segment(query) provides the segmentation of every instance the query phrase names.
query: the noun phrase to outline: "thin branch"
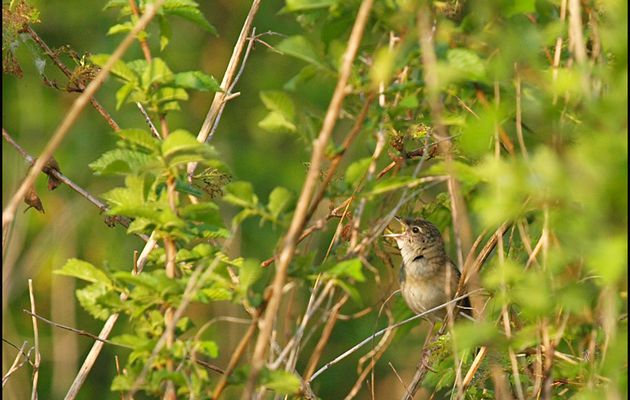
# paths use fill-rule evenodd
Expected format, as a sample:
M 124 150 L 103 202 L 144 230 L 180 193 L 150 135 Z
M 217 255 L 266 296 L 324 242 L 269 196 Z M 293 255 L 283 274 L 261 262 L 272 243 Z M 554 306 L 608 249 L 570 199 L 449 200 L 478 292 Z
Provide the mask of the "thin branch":
M 527 149 L 525 145 L 523 134 L 522 125 L 521 100 L 521 81 L 519 72 L 517 67 L 515 64 L 515 72 L 516 76 L 515 81 L 516 113 L 515 120 L 517 136 L 522 155 L 525 161 L 529 164 L 529 157 Z
M 252 27 L 254 18 L 259 8 L 261 0 L 253 0 L 252 5 L 244 23 L 225 72 L 220 87 L 222 90 L 215 93 L 212 103 L 197 137 L 198 141 L 204 143 L 208 138 L 211 130 L 219 113 L 222 104 L 226 95 L 228 88 L 232 87 L 232 83 L 237 72 L 237 68 L 247 40 Z M 194 170 L 194 166 L 189 165 L 188 171 L 189 177 Z
M 64 400 L 71 400 L 75 399 L 88 374 L 96 361 L 104 344 L 102 341 L 96 341 L 90 350 L 73 382 L 66 395 Z M 150 253 L 156 245 L 155 232 L 153 232 L 146 243 L 134 267 L 134 271 L 136 275 L 141 272 L 147 260 Z M 98 337 L 102 339 L 107 339 L 119 317 L 119 314 L 113 314 L 109 316 L 99 334 Z M 127 296 L 123 294 L 121 298 L 122 301 L 126 300 Z
M 29 342 L 25 341 L 20 348 L 19 348 L 15 358 L 11 366 L 2 379 L 2 388 L 7 383 L 10 376 L 22 367 L 25 363 L 30 362 L 28 355 L 23 352 L 28 343 Z M 11 345 L 15 347 L 12 343 Z M 29 353 L 30 355 L 30 350 Z
M 75 183 L 56 169 L 49 169 L 46 173 L 51 175 L 60 181 L 64 183 L 73 190 L 93 204 L 102 212 L 106 212 L 110 209 L 106 204 Z M 35 159 L 28 153 L 8 134 L 4 128 L 2 130 L 3 138 L 17 150 L 28 163 L 32 165 L 35 163 Z M 119 216 L 113 216 L 112 220 L 119 223 L 125 227 L 129 227 L 129 221 L 127 218 Z M 143 234 L 138 234 L 144 241 L 148 240 L 147 236 Z
M 256 329 L 258 319 L 257 318 L 252 321 L 245 334 L 238 344 L 236 348 L 232 353 L 232 355 L 224 372 L 216 386 L 213 392 L 212 399 L 218 399 L 226 386 L 229 378 L 236 367 L 244 352 L 247 346 L 254 334 Z
M 145 121 L 149 127 L 152 134 L 158 139 L 162 139 L 162 138 L 150 118 L 148 114 L 140 102 L 136 102 L 136 104 L 145 119 Z
M 289 230 L 285 238 L 276 267 L 276 273 L 271 288 L 271 295 L 267 309 L 262 317 L 261 330 L 257 340 L 251 364 L 251 370 L 241 399 L 248 400 L 252 397 L 261 370 L 263 366 L 275 317 L 279 307 L 282 290 L 286 278 L 288 267 L 294 255 L 297 240 L 304 225 L 308 208 L 320 171 L 321 164 L 325 154 L 325 150 L 340 112 L 341 106 L 346 94 L 346 88 L 354 61 L 372 5 L 373 0 L 363 0 L 358 12 L 343 59 L 339 74 L 339 78 L 329 106 L 318 138 L 314 143 L 309 170 L 298 201 Z
M 143 54 L 147 62 L 150 63 L 152 59 L 151 54 L 146 38 L 142 35 L 138 35 L 138 40 L 140 44 Z M 129 4 L 133 15 L 137 18 L 141 16 L 135 0 L 129 0 Z
M 337 169 L 347 151 L 361 131 L 364 122 L 366 118 L 371 104 L 375 97 L 375 93 L 370 93 L 367 98 L 361 110 L 355 120 L 354 124 L 342 143 L 340 151 L 337 152 L 331 161 L 326 176 L 320 186 L 318 191 L 314 197 L 308 210 L 306 220 L 308 221 L 314 213 L 323 197 L 329 184 L 332 180 Z
M 68 79 L 72 79 L 72 73 L 59 58 L 57 54 L 49 48 L 49 47 L 37 34 L 30 26 L 26 25 L 25 28 L 26 32 L 30 35 L 38 46 L 50 57 L 53 62 L 62 72 Z M 120 129 L 119 125 L 115 122 L 111 116 L 100 104 L 94 97 L 90 97 L 89 101 L 99 114 L 101 115 L 114 131 L 119 131 Z M 82 82 L 77 82 L 80 88 L 84 90 Z
M 35 317 L 32 317 L 33 330 L 34 336 L 34 345 L 35 357 L 33 367 L 33 379 L 31 395 L 31 400 L 37 400 L 38 398 L 37 390 L 39 375 L 39 369 L 41 360 L 41 356 L 39 346 L 39 334 L 37 320 Z M 32 279 L 28 279 L 28 284 L 29 294 L 31 309 L 31 313 L 35 315 L 36 311 L 33 289 Z
M 387 327 L 371 335 L 351 348 L 334 359 L 327 363 L 314 373 L 307 382 L 309 383 L 316 379 L 320 375 L 328 369 L 356 351 L 374 339 L 381 336 L 386 333 L 403 325 L 434 312 L 444 308 L 465 298 L 473 293 L 469 293 L 455 298 L 447 302 L 426 311 L 406 319 L 402 321 Z
M 323 329 L 318 342 L 313 351 L 305 369 L 304 376 L 304 381 L 309 381 L 315 370 L 316 366 L 331 335 L 334 327 L 338 318 L 339 312 L 341 308 L 347 301 L 349 299 L 349 295 L 345 294 L 333 307 L 327 319 L 327 321 Z
M 113 342 L 99 337 L 89 332 L 71 327 L 52 321 L 41 316 L 33 312 L 23 309 L 23 312 L 48 324 L 52 326 L 72 332 L 78 335 L 88 337 L 94 340 L 124 348 L 133 349 L 133 347 Z
M 71 108 L 64 119 L 56 130 L 17 191 L 13 195 L 8 202 L 2 213 L 2 225 L 3 233 L 11 225 L 15 217 L 15 213 L 19 203 L 33 183 L 37 176 L 66 136 L 72 126 L 76 121 L 90 99 L 100 87 L 109 74 L 110 71 L 114 65 L 122 56 L 129 47 L 139 32 L 146 27 L 149 22 L 155 15 L 159 8 L 165 0 L 156 0 L 156 2 L 147 4 L 146 11 L 142 18 L 140 18 L 133 28 L 117 48 L 96 76 L 90 83 L 83 92 L 74 102 Z

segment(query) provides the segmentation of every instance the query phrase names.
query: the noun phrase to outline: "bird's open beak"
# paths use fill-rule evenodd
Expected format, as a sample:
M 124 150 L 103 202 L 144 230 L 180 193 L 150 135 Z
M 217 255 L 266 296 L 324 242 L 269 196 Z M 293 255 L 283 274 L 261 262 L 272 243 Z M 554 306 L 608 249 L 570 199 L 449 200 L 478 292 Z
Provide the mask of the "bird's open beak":
M 398 238 L 404 235 L 407 225 L 407 224 L 397 216 L 393 218 L 400 224 L 400 225 L 403 229 L 403 231 L 399 233 L 396 233 L 393 231 L 388 227 L 385 230 L 385 234 L 381 235 L 384 237 Z

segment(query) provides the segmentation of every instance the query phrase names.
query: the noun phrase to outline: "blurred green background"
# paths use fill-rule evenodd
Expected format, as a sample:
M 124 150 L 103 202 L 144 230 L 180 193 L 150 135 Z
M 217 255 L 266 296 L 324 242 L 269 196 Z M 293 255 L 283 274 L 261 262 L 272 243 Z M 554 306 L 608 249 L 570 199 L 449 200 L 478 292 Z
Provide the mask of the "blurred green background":
M 551 141 L 557 127 L 549 123 L 566 111 L 548 106 L 550 94 L 531 84 L 524 89 L 523 112 L 530 129 L 525 136 L 534 161 L 531 169 L 519 159 L 478 162 L 487 147 L 494 122 L 492 111 L 482 113 L 478 123 L 460 107 L 452 116 L 468 122 L 460 131 L 459 156 L 485 178 L 486 185 L 472 191 L 471 215 L 476 233 L 520 209 L 523 197 L 552 186 L 552 194 L 563 200 L 575 194 L 582 208 L 564 204 L 552 211 L 551 223 L 573 258 L 592 243 L 601 246 L 587 267 L 620 274 L 625 261 L 618 258 L 627 245 L 627 214 L 621 211 L 627 203 L 627 170 L 627 150 L 620 152 L 620 127 L 628 122 L 618 108 L 628 99 L 625 87 L 609 85 L 609 100 L 582 106 L 569 103 L 568 112 L 578 128 L 559 145 Z M 38 313 L 62 324 L 97 333 L 102 326 L 77 305 L 74 293 L 76 280 L 51 274 L 72 256 L 115 269 L 131 270 L 133 251 L 142 249 L 142 240 L 125 234 L 123 227 L 108 228 L 96 208 L 63 185 L 49 193 L 43 174 L 36 183 L 46 214 L 40 214 L 21 204 L 7 250 L 3 255 L 3 338 L 19 347 L 23 341 L 33 342 L 31 319 L 21 310 L 29 308 L 27 279 L 33 279 Z M 305 65 L 294 58 L 279 55 L 258 42 L 253 49 L 236 90 L 242 94 L 228 103 L 212 143 L 217 147 L 224 162 L 232 169 L 233 180 L 249 180 L 263 203 L 275 186 L 283 186 L 298 194 L 307 170 L 308 150 L 301 136 L 263 131 L 257 123 L 268 113 L 259 98 L 259 91 L 279 89 Z M 34 157 L 40 152 L 76 97 L 43 85 L 28 47 L 22 45 L 16 53 L 25 77 L 3 75 L 3 128 Z M 172 40 L 161 56 L 174 71 L 202 70 L 220 81 L 251 2 L 224 0 L 200 3 L 200 9 L 220 34 L 216 38 L 185 20 L 172 18 Z M 80 54 L 111 53 L 122 37 L 104 35 L 116 21 L 116 11 L 101 11 L 105 2 L 71 0 L 60 2 L 33 1 L 42 22 L 32 27 L 52 49 L 68 45 Z M 550 46 L 560 30 L 551 23 L 543 33 L 523 19 L 506 29 L 483 30 L 481 26 L 494 8 L 511 8 L 507 1 L 493 1 L 473 12 L 457 33 L 503 48 L 505 59 L 487 63 L 502 80 L 503 90 L 510 92 L 503 102 L 513 108 L 512 66 L 515 59 L 537 71 L 550 68 L 539 64 L 542 57 L 537 46 Z M 88 106 L 55 154 L 63 173 L 96 196 L 122 183 L 119 178 L 94 176 L 87 165 L 115 145 L 116 137 L 98 113 Z M 40 323 L 41 355 L 40 398 L 62 399 L 93 341 Z M 386 399 L 402 387 L 388 361 L 407 383 L 413 373 L 427 325 L 419 322 L 401 329 L 375 369 L 377 398 Z M 253 218 L 245 221 L 229 254 L 262 260 L 271 256 L 282 230 Z M 373 311 L 361 319 L 339 321 L 319 365 L 333 358 L 386 324 L 386 318 Z M 119 399 L 109 388 L 116 371 L 115 356 L 128 354 L 123 350 L 106 345 L 78 398 Z M 334 399 L 348 392 L 356 379 L 356 364 L 365 348 L 324 373 L 313 386 L 323 399 Z M 257 33 L 271 31 L 286 35 L 303 33 L 293 15 L 278 13 L 285 4 L 284 0 L 263 1 L 254 23 Z M 181 128 L 197 134 L 214 95 L 192 91 L 189 101 L 181 102 L 182 110 L 168 114 L 170 129 Z M 145 121 L 134 105 L 126 105 L 116 112 L 114 94 L 120 85 L 110 78 L 95 96 L 123 128 L 145 128 Z M 246 326 L 217 320 L 205 334 L 217 341 L 221 350 L 215 364 L 224 366 Z M 28 168 L 14 148 L 3 142 L 3 204 L 15 190 Z M 390 271 L 381 287 L 370 281 L 356 285 L 365 297 L 364 306 L 348 302 L 342 312 L 349 314 L 380 302 L 396 288 L 398 271 Z M 217 316 L 248 317 L 242 307 L 226 302 L 208 306 L 192 305 L 187 313 L 197 326 Z M 30 396 L 31 369 L 25 366 L 10 378 L 2 393 L 11 399 L 26 399 Z M 299 92 L 302 101 L 325 109 L 333 89 L 329 83 L 307 86 Z M 527 305 L 547 296 L 547 288 L 530 278 L 515 295 Z M 617 37 L 623 26 L 603 30 L 605 44 L 617 54 L 627 54 Z M 349 158 L 369 157 L 374 142 L 360 138 Z M 620 311 L 627 314 L 627 275 L 614 277 L 622 297 Z M 539 16 L 543 22 L 557 18 L 557 10 L 540 0 Z M 45 77 L 65 85 L 66 80 L 46 58 Z M 3 342 L 3 371 L 7 371 L 17 351 Z M 457 84 L 452 93 L 474 97 L 474 87 L 466 83 Z M 123 57 L 127 61 L 143 57 L 137 42 Z M 409 312 L 397 297 L 394 308 L 397 320 Z M 433 216 L 449 221 L 449 209 L 437 205 Z M 331 231 L 309 242 L 311 250 L 330 239 Z M 301 285 L 295 292 L 303 304 L 308 300 L 309 288 Z M 296 307 L 279 313 L 288 320 L 297 318 L 301 311 Z M 237 210 L 226 204 L 222 209 L 227 225 Z M 567 93 L 576 89 L 577 74 L 567 79 Z M 511 113 L 505 128 L 516 144 Z M 349 122 L 340 120 L 336 133 L 346 133 Z M 228 388 L 225 398 L 238 398 L 238 388 Z M 532 232 L 540 232 L 542 217 L 531 223 Z M 614 1 L 607 1 L 608 9 L 628 10 Z M 456 28 L 446 23 L 443 34 L 450 38 Z M 612 61 L 604 67 L 619 72 L 621 63 Z M 262 38 L 273 45 L 283 37 L 271 35 Z M 126 331 L 124 319 L 114 330 L 113 335 Z M 627 85 L 627 72 L 618 74 L 623 85 Z M 318 335 L 302 351 L 307 356 Z M 374 13 L 383 12 L 385 1 L 378 3 Z M 595 70 L 607 79 L 616 74 Z M 565 259 L 549 261 L 563 268 Z M 505 272 L 492 264 L 496 277 Z M 428 197 L 432 200 L 442 188 L 436 188 Z M 439 57 L 448 49 L 442 42 Z M 455 245 L 447 243 L 451 257 Z M 155 37 L 150 45 L 157 54 Z M 608 17 L 619 23 L 619 14 Z M 456 100 L 449 96 L 451 111 Z M 558 181 L 569 186 L 554 187 Z M 582 301 L 595 304 L 596 298 Z M 585 118 L 584 125 L 574 119 Z M 608 111 L 612 117 L 601 118 Z
M 97 334 L 103 322 L 94 320 L 76 303 L 74 279 L 52 275 L 67 259 L 75 257 L 100 265 L 104 259 L 114 269 L 131 269 L 133 251 L 142 249 L 142 241 L 134 236 L 127 236 L 123 227 L 108 228 L 95 207 L 63 185 L 53 192 L 46 190 L 46 176 L 37 177 L 36 188 L 45 209 L 44 215 L 20 206 L 7 251 L 3 255 L 3 337 L 19 347 L 24 340 L 33 343 L 31 318 L 21 310 L 29 308 L 27 279 L 33 280 L 38 313 L 57 322 Z M 259 197 L 265 201 L 273 187 L 283 186 L 298 194 L 307 170 L 308 153 L 301 138 L 290 134 L 265 132 L 256 125 L 267 113 L 258 95 L 260 91 L 280 88 L 303 67 L 302 63 L 255 44 L 236 90 L 242 94 L 228 103 L 212 142 L 233 172 L 233 180 L 244 179 L 252 182 Z M 37 157 L 77 96 L 45 86 L 39 77 L 32 52 L 27 46 L 20 46 L 15 54 L 24 74 L 22 79 L 3 74 L 3 128 L 30 154 Z M 248 1 L 221 0 L 200 3 L 200 9 L 220 34 L 216 38 L 183 19 L 172 18 L 172 41 L 161 55 L 174 71 L 201 70 L 213 76 L 220 82 L 250 5 Z M 31 26 L 52 49 L 67 45 L 80 54 L 111 53 L 123 36 L 105 36 L 107 30 L 117 22 L 115 10 L 101 11 L 105 2 L 70 0 L 61 2 L 30 1 L 40 12 L 41 23 Z M 93 176 L 88 166 L 103 152 L 114 147 L 116 136 L 97 112 L 88 105 L 55 154 L 62 172 L 80 186 L 97 196 L 122 182 L 117 178 Z M 40 322 L 41 364 L 39 390 L 41 398 L 63 398 L 93 341 Z M 261 226 L 256 218 L 244 222 L 238 241 L 231 250 L 233 254 L 262 259 L 268 258 L 282 232 L 268 224 Z M 108 390 L 116 372 L 114 356 L 121 351 L 106 344 L 78 399 L 118 399 L 119 395 Z M 182 111 L 170 113 L 167 118 L 171 129 L 183 128 L 197 135 L 214 94 L 191 92 L 190 100 L 181 103 Z M 293 15 L 278 13 L 285 3 L 281 0 L 263 1 L 254 23 L 257 34 L 269 31 L 290 35 L 300 32 Z M 144 119 L 135 106 L 128 103 L 116 112 L 114 94 L 119 85 L 111 76 L 95 97 L 123 128 L 146 128 Z M 377 326 L 373 318 L 367 317 L 358 322 L 340 322 L 336 329 L 340 332 L 330 344 L 321 362 L 339 354 L 372 332 Z M 27 165 L 13 147 L 3 141 L 3 203 L 14 193 L 27 171 Z M 22 368 L 8 380 L 3 392 L 8 399 L 24 399 L 30 396 L 31 368 Z M 233 348 L 245 329 L 237 324 L 218 322 L 208 332 L 224 350 Z M 189 315 L 198 326 L 217 315 L 247 316 L 240 307 L 225 302 L 219 311 L 211 307 L 191 306 Z M 393 355 L 407 355 L 396 365 L 401 369 L 413 366 L 420 343 L 411 336 L 387 351 Z M 348 391 L 353 382 L 336 370 L 325 374 L 330 392 L 321 392 L 325 397 Z M 333 88 L 324 85 L 308 88 L 309 100 L 322 108 L 326 106 Z M 45 76 L 64 87 L 66 79 L 47 57 Z M 16 349 L 3 342 L 3 371 L 7 370 L 15 357 Z M 143 57 L 140 46 L 135 42 L 122 59 L 129 61 Z M 220 352 L 216 365 L 224 365 L 230 357 L 229 351 Z M 262 39 L 273 44 L 283 37 L 270 34 Z M 225 222 L 229 221 L 236 211 L 226 206 Z M 378 368 L 395 379 L 385 362 Z M 349 358 L 343 365 L 352 368 L 358 356 Z M 122 320 L 111 335 L 123 332 L 125 328 Z M 75 65 L 69 57 L 61 57 L 71 69 Z M 149 39 L 152 50 L 157 53 L 156 40 Z M 304 300 L 308 300 L 308 288 L 302 288 Z

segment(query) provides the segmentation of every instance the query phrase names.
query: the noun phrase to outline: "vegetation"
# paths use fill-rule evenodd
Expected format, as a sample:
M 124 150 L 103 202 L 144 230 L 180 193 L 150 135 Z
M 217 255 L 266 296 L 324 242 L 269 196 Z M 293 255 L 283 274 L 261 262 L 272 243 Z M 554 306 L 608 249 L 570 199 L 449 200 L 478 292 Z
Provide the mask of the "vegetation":
M 545 398 L 621 399 L 627 397 L 627 3 L 617 0 L 434 1 L 392 0 L 298 0 L 201 4 L 191 0 L 111 0 L 104 5 L 69 1 L 54 5 L 16 0 L 3 4 L 3 391 L 10 398 L 121 398 L 371 398 Z M 457 295 L 470 295 L 475 321 L 450 318 L 434 327 L 413 316 L 397 293 L 399 260 L 395 247 L 381 236 L 396 216 L 423 217 L 443 231 L 449 254 L 463 272 Z

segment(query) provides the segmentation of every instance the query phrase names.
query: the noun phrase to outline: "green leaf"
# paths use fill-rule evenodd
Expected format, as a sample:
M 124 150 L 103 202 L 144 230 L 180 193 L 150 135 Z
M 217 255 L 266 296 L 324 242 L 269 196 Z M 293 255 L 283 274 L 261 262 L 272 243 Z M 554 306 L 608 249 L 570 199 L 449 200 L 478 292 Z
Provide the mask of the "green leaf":
M 113 26 L 108 30 L 107 35 L 112 35 L 120 33 L 123 33 L 131 31 L 133 27 L 133 23 L 129 21 L 121 24 L 117 24 Z
M 139 171 L 155 163 L 156 161 L 153 157 L 147 154 L 132 150 L 124 149 L 115 149 L 105 153 L 97 160 L 89 164 L 89 167 L 98 175 L 111 175 L 115 174 L 124 175 L 132 171 Z
M 109 339 L 114 343 L 118 344 L 122 346 L 133 348 L 140 348 L 146 345 L 147 340 L 138 336 L 130 334 L 122 334 Z
M 95 283 L 85 287 L 85 288 L 76 290 L 76 296 L 81 306 L 91 315 L 95 318 L 101 320 L 106 320 L 109 316 L 111 314 L 109 310 L 97 303 L 98 299 L 108 293 L 110 289 L 105 284 L 99 283 Z
M 233 299 L 233 292 L 223 287 L 217 287 L 213 286 L 213 287 L 202 289 L 196 296 L 196 300 L 206 304 L 212 301 L 229 301 Z
M 287 209 L 288 209 L 292 202 L 294 197 L 292 193 L 287 189 L 283 187 L 277 187 L 269 194 L 269 201 L 267 207 L 274 218 L 278 218 L 281 213 Z
M 295 116 L 295 107 L 292 99 L 285 93 L 281 91 L 260 91 L 260 97 L 264 104 L 267 109 L 272 111 L 276 111 L 284 116 L 287 120 L 293 121 Z
M 110 389 L 113 391 L 117 391 L 124 392 L 129 391 L 133 388 L 136 378 L 136 377 L 129 375 L 116 375 L 112 381 Z
M 106 285 L 107 287 L 111 287 L 112 283 L 108 276 L 102 271 L 90 263 L 74 258 L 72 258 L 66 262 L 62 268 L 54 271 L 53 272 L 54 274 L 74 277 L 86 281 L 93 283 L 100 283 Z
M 380 194 L 399 189 L 400 188 L 409 186 L 419 181 L 418 179 L 410 176 L 394 176 L 382 180 L 377 183 L 370 192 L 365 195 L 371 196 Z
M 280 112 L 272 111 L 264 118 L 258 124 L 259 127 L 264 130 L 271 133 L 279 133 L 288 132 L 292 133 L 296 131 L 296 127 L 294 123 L 290 121 L 284 116 Z
M 159 29 L 160 47 L 160 51 L 164 50 L 168 44 L 172 35 L 172 30 L 170 25 L 167 19 L 164 16 L 160 15 L 158 17 Z
M 218 346 L 215 341 L 206 340 L 204 341 L 199 341 L 197 347 L 197 351 L 202 354 L 208 357 L 212 358 L 216 358 L 218 355 L 218 350 L 219 352 Z
M 334 279 L 335 284 L 342 288 L 350 297 L 355 303 L 359 305 L 363 305 L 363 300 L 361 297 L 360 293 L 357 289 L 357 288 L 352 285 L 350 285 L 342 280 L 340 279 Z
M 472 322 L 466 321 L 457 324 L 454 329 L 454 336 L 458 349 L 472 349 L 481 345 L 489 343 L 498 338 L 499 334 L 496 327 L 493 322 L 487 321 L 478 321 Z
M 519 0 L 517 1 L 508 2 L 505 12 L 507 17 L 511 17 L 517 14 L 528 14 L 536 12 L 536 0 Z
M 162 153 L 164 157 L 168 157 L 177 152 L 193 152 L 203 147 L 201 143 L 197 141 L 193 135 L 187 131 L 181 129 L 177 129 L 169 134 L 167 138 L 162 143 Z
M 325 65 L 322 61 L 312 44 L 303 36 L 292 36 L 284 40 L 277 45 L 277 49 L 288 55 L 295 57 L 323 69 L 327 69 Z
M 202 222 L 220 227 L 223 226 L 223 223 L 218 206 L 214 203 L 206 202 L 205 203 L 191 204 L 181 208 L 179 213 L 182 218 Z
M 414 94 L 409 94 L 402 99 L 399 104 L 399 107 L 407 109 L 413 109 L 418 108 L 419 104 L 418 97 Z
M 167 0 L 162 7 L 166 15 L 176 15 L 192 22 L 214 35 L 218 37 L 218 33 L 215 27 L 210 24 L 205 17 L 199 10 L 197 2 L 177 0 Z
M 250 286 L 256 282 L 262 275 L 262 268 L 259 261 L 254 259 L 245 259 L 241 268 L 239 272 L 239 288 L 241 293 L 246 293 Z
M 126 82 L 121 88 L 117 90 L 116 95 L 116 110 L 119 110 L 121 106 L 125 103 L 129 96 L 134 90 L 138 88 L 134 82 Z
M 155 93 L 152 97 L 153 100 L 159 104 L 163 104 L 175 101 L 183 101 L 188 100 L 189 96 L 185 89 L 181 88 L 167 86 L 163 86 L 158 90 Z M 165 105 L 161 107 L 164 112 L 166 109 L 166 105 Z
M 117 60 L 114 64 L 113 68 L 111 69 L 111 73 L 125 81 L 130 82 L 138 82 L 139 78 L 138 76 L 127 64 L 120 60 Z M 105 65 L 110 58 L 110 54 L 97 54 L 91 56 L 90 59 L 92 63 L 101 67 Z
M 466 79 L 474 81 L 483 81 L 486 77 L 486 72 L 485 67 L 478 55 L 470 50 L 459 48 L 448 50 L 447 55 L 448 63 L 453 67 Z
M 148 132 L 146 130 L 138 129 L 123 129 L 116 132 L 117 136 L 118 135 L 127 142 L 135 144 L 140 146 L 144 148 L 155 152 L 159 151 L 160 147 L 160 142 Z
M 144 205 L 145 201 L 144 196 L 144 178 L 133 175 L 127 175 L 125 179 L 126 187 L 118 187 L 111 190 L 103 195 L 104 199 L 114 206 L 139 206 Z
M 361 261 L 357 258 L 352 259 L 340 262 L 328 270 L 327 273 L 334 277 L 340 278 L 345 277 L 349 277 L 361 282 L 365 281 L 365 277 L 362 271 L 362 265 Z
M 224 187 L 225 193 L 223 200 L 224 200 L 231 204 L 247 208 L 256 206 L 258 203 L 258 199 L 254 192 L 252 184 L 250 182 L 240 181 L 236 181 L 229 184 Z
M 160 58 L 157 57 L 152 59 L 151 63 L 148 64 L 148 68 L 145 69 L 143 76 L 143 85 L 147 87 L 153 84 L 162 84 L 170 82 L 174 79 L 174 75 L 166 63 Z
M 281 395 L 290 395 L 298 393 L 301 386 L 301 380 L 294 374 L 284 370 L 276 370 L 274 371 L 270 371 L 262 380 L 263 385 Z
M 175 74 L 173 84 L 176 87 L 187 89 L 192 89 L 200 91 L 211 91 L 216 92 L 222 90 L 215 78 L 200 71 L 189 71 Z
M 367 171 L 371 161 L 371 157 L 367 157 L 354 162 L 346 169 L 345 177 L 345 181 L 352 186 L 355 186 L 358 182 L 365 174 Z
M 339 0 L 286 0 L 286 5 L 281 11 L 293 12 L 298 11 L 303 11 L 312 10 L 320 8 L 324 8 L 333 6 L 337 4 Z

